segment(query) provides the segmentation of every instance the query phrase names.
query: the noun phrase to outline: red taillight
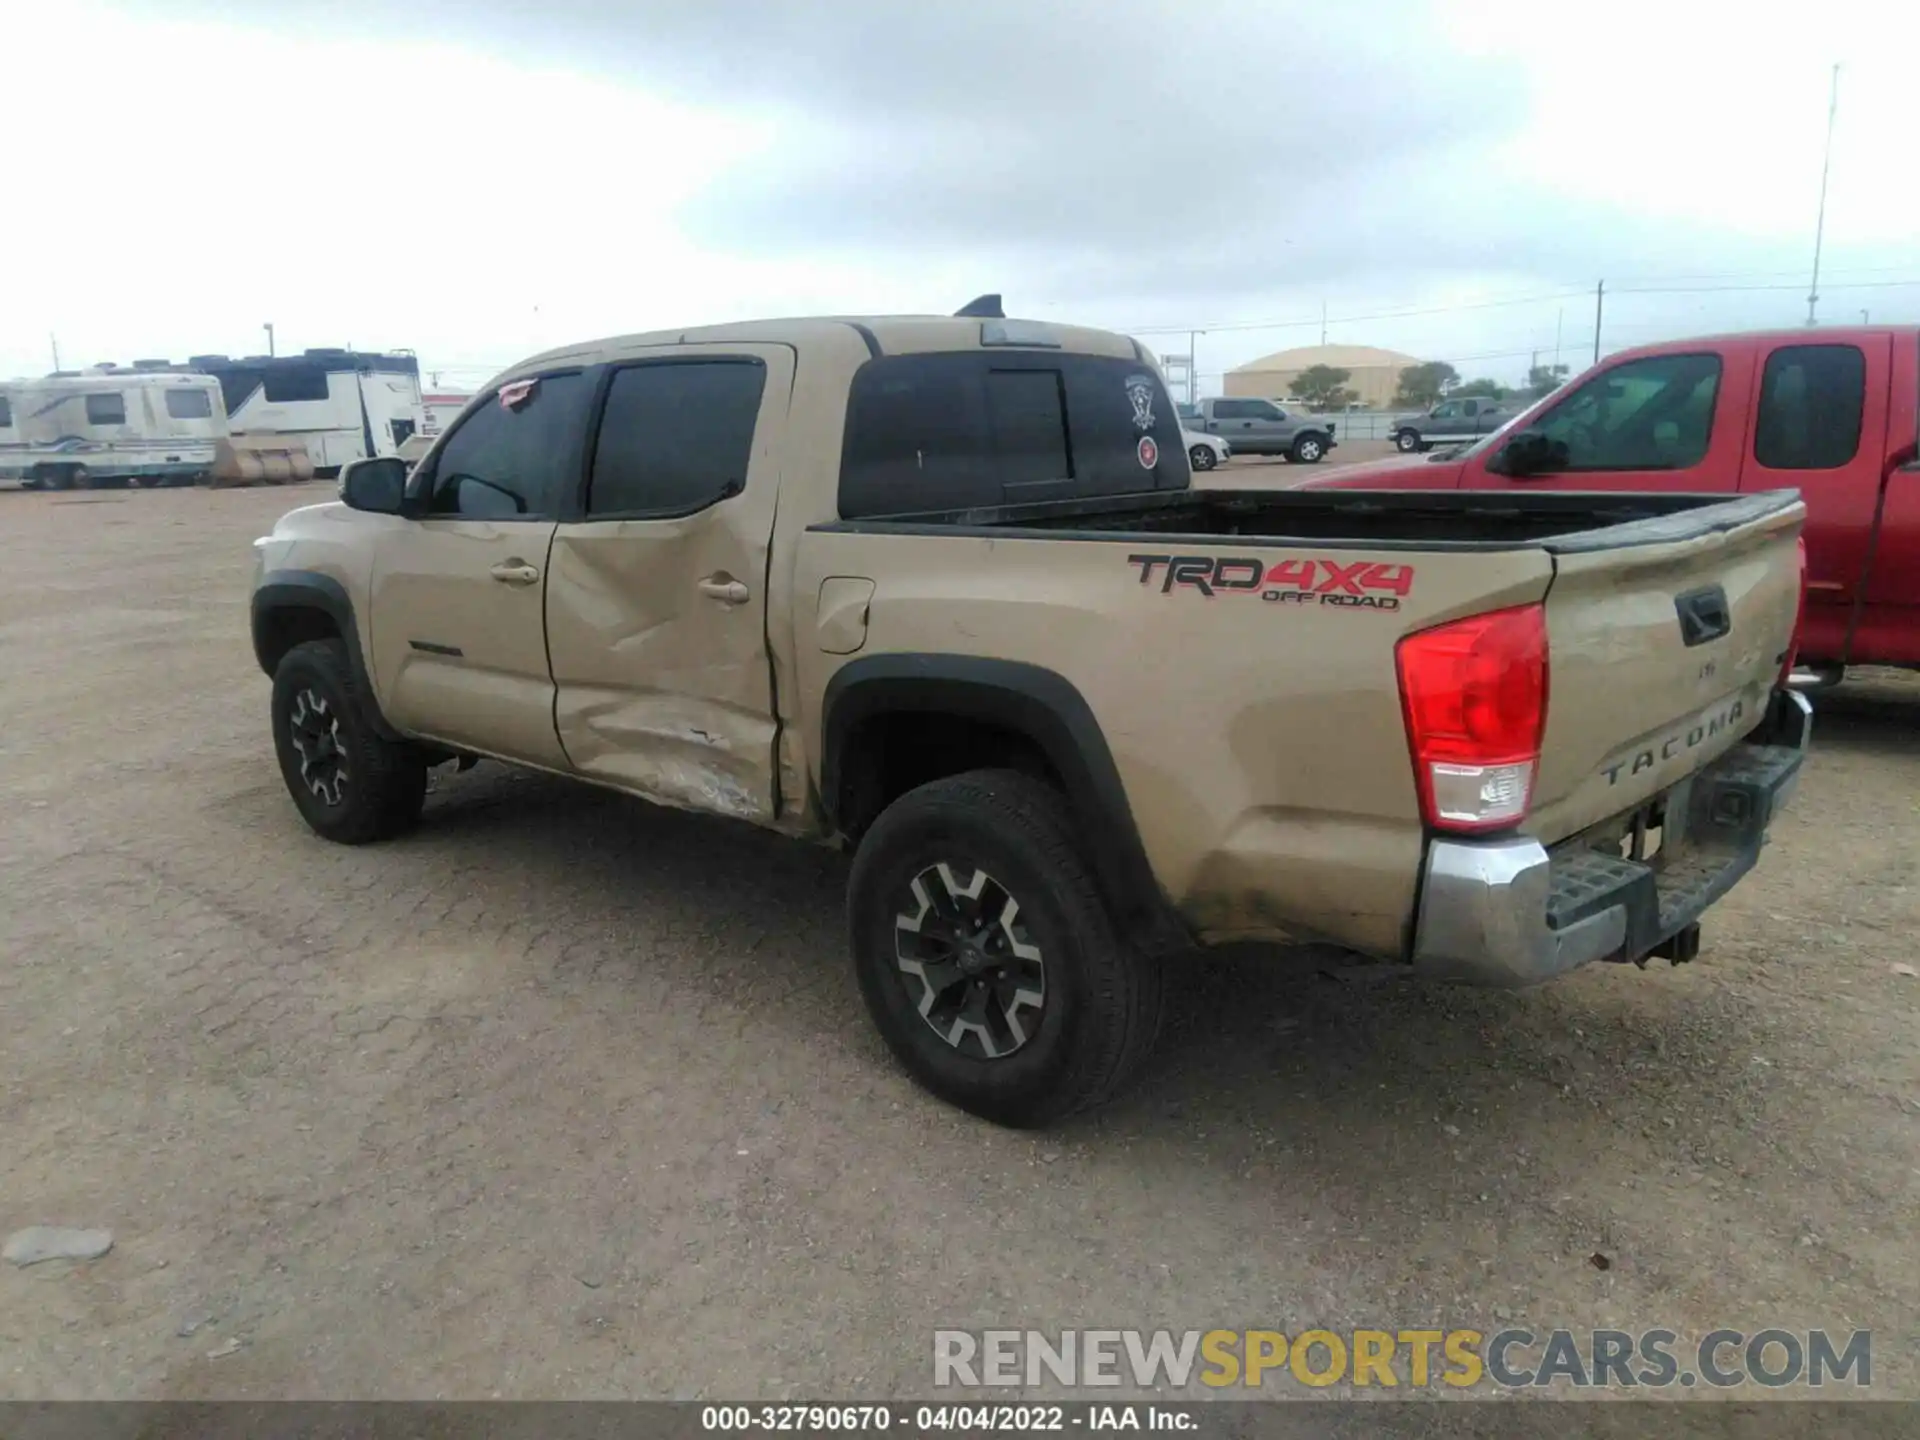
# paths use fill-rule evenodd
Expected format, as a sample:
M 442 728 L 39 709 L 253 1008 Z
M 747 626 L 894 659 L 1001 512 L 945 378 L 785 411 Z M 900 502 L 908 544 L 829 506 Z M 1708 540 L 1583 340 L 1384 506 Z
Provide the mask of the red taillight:
M 1797 542 L 1798 576 L 1798 599 L 1793 629 L 1778 682 L 1782 688 L 1787 687 L 1796 664 L 1805 618 L 1808 590 L 1808 566 L 1805 540 L 1802 536 Z
M 1544 729 L 1548 694 L 1548 649 L 1543 607 L 1537 604 L 1482 614 L 1403 637 L 1395 655 L 1407 730 L 1424 819 L 1432 827 L 1460 832 L 1503 828 L 1519 822 L 1527 813 Z

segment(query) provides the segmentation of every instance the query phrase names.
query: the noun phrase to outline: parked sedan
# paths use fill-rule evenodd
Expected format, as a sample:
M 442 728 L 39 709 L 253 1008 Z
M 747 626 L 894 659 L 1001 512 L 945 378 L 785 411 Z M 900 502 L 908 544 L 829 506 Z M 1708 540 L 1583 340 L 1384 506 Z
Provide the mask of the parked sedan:
M 1188 429 L 1183 424 L 1182 437 L 1188 452 L 1191 468 L 1195 473 L 1209 471 L 1224 463 L 1232 455 L 1232 447 L 1221 437 Z

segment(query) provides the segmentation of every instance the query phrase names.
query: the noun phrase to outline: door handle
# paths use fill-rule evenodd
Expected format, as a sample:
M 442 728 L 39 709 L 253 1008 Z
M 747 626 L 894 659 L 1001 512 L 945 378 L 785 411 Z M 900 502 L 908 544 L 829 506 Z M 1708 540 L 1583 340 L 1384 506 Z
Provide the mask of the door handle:
M 536 582 L 541 575 L 538 568 L 516 557 L 492 566 L 490 572 L 493 578 L 502 583 L 519 586 L 529 585 Z
M 736 580 L 725 580 L 716 577 L 700 580 L 696 586 L 702 594 L 730 605 L 744 604 L 750 597 L 748 587 L 743 583 Z

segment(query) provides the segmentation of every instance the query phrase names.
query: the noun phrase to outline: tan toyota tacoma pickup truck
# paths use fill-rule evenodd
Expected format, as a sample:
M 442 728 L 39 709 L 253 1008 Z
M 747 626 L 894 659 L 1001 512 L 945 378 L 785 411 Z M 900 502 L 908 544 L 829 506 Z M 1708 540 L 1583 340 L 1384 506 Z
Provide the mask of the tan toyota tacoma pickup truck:
M 312 830 L 346 844 L 395 836 L 420 818 L 429 766 L 490 757 L 853 849 L 847 913 L 858 980 L 877 1027 L 911 1073 L 940 1097 L 1005 1124 L 1038 1125 L 1111 1094 L 1153 1042 L 1164 976 L 1198 944 L 1255 938 L 1328 941 L 1416 975 L 1522 987 L 1590 962 L 1693 957 L 1701 912 L 1749 869 L 1797 777 L 1811 726 L 1806 701 L 1782 688 L 1802 593 L 1797 492 L 1747 496 L 1194 490 L 1175 409 L 1147 352 L 1113 333 L 1007 319 L 988 303 L 957 316 L 739 324 L 605 340 L 538 355 L 486 387 L 416 466 L 389 457 L 347 467 L 340 501 L 292 511 L 259 542 L 250 623 L 284 781 Z

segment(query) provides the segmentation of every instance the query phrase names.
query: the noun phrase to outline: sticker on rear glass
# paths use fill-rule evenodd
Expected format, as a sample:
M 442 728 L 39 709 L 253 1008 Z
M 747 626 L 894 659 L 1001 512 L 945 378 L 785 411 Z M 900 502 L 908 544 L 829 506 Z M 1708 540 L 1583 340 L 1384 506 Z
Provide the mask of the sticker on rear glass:
M 538 379 L 529 379 L 503 386 L 499 393 L 499 402 L 503 408 L 514 410 L 525 404 L 532 396 L 538 384 Z
M 1158 464 L 1158 445 L 1150 435 L 1143 435 L 1138 441 L 1136 454 L 1142 468 L 1153 469 Z
M 1155 420 L 1153 409 L 1155 387 L 1153 377 L 1144 373 L 1137 373 L 1126 377 L 1125 391 L 1132 410 L 1133 427 L 1144 436 L 1154 428 Z

